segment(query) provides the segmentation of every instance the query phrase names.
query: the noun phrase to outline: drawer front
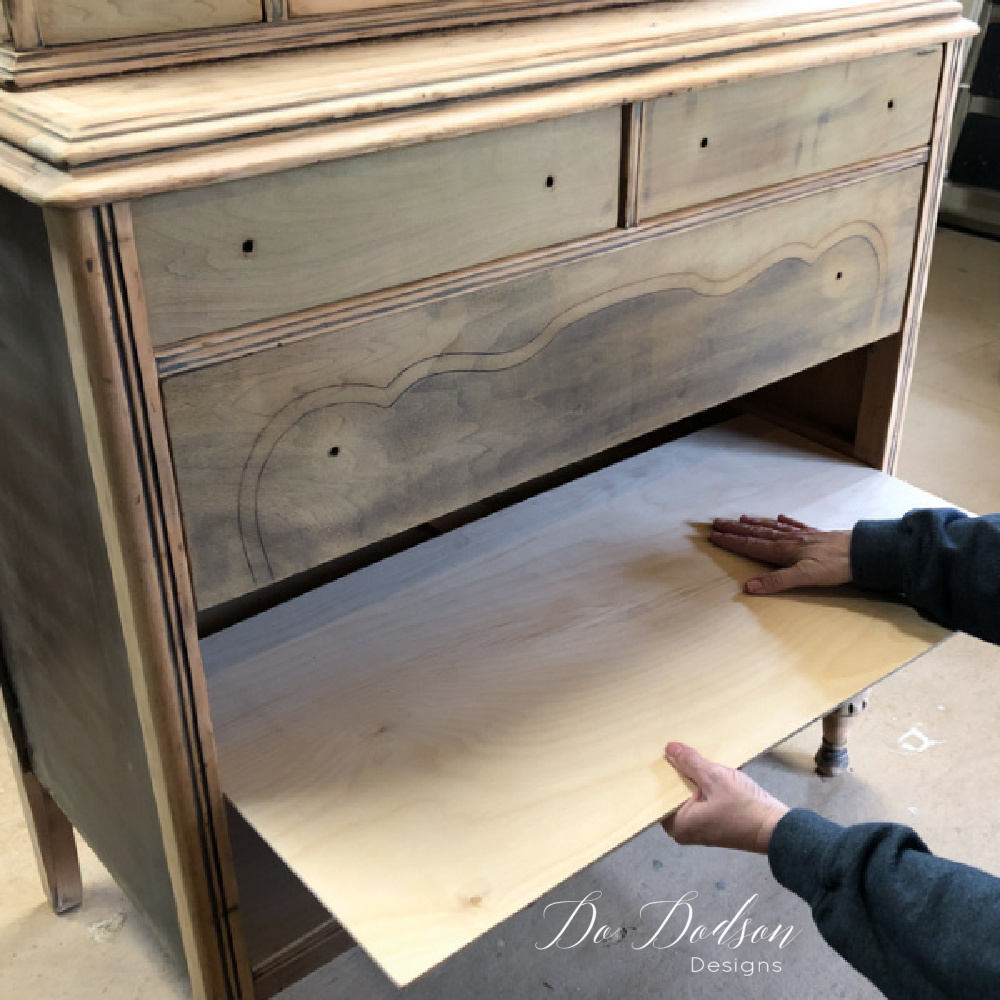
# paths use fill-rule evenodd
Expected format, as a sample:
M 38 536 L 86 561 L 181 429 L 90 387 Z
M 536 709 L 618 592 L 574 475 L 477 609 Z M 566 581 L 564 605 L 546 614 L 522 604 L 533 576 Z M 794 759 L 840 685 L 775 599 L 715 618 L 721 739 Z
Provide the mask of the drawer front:
M 260 22 L 262 15 L 260 0 L 131 0 L 125 3 L 115 0 L 75 0 L 71 4 L 61 0 L 35 0 L 34 8 L 40 34 L 45 45 L 59 45 L 176 31 L 186 31 Z
M 154 343 L 160 345 L 367 293 L 610 229 L 617 223 L 621 120 L 618 108 L 308 167 L 285 173 L 143 199 L 133 205 L 135 234 Z
M 924 168 L 916 167 L 682 232 L 640 239 L 617 249 L 324 333 L 311 339 L 164 379 L 164 395 L 199 607 L 208 607 L 409 528 L 894 332 L 900 327 Z
M 646 218 L 929 143 L 942 58 L 941 47 L 822 67 L 733 85 L 667 96 L 646 104 L 640 167 L 639 216 Z

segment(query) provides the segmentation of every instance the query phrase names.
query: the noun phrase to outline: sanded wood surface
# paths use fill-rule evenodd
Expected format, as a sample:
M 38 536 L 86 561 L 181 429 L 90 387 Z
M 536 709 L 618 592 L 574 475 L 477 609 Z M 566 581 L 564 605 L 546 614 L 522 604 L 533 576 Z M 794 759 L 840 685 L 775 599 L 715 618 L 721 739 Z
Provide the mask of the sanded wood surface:
M 906 290 L 922 166 L 675 233 L 633 231 L 636 242 L 504 282 L 488 282 L 468 294 L 439 297 L 353 325 L 334 322 L 321 336 L 165 380 L 164 398 L 199 608 L 206 608 L 369 544 L 897 331 Z
M 0 190 L 0 453 L 0 606 L 5 660 L 10 682 L 8 710 L 15 708 L 31 763 L 25 787 L 35 801 L 27 817 L 47 862 L 49 882 L 57 853 L 65 859 L 67 849 L 53 850 L 53 830 L 41 827 L 55 821 L 57 838 L 73 837 L 54 817 L 43 797 L 49 794 L 149 921 L 165 948 L 180 959 L 181 941 L 150 768 L 129 666 L 127 641 L 117 601 L 85 432 L 42 211 Z
M 156 33 L 200 29 L 239 24 L 251 24 L 262 20 L 261 0 L 128 0 L 124 3 L 119 0 L 32 0 L 43 45 L 57 45 Z
M 789 76 L 774 77 L 692 93 L 680 93 L 649 102 L 645 109 L 638 217 L 646 218 L 698 203 L 929 143 L 941 68 L 942 46 L 802 71 Z
M 617 108 L 301 169 L 295 172 L 156 196 L 133 204 L 135 234 L 154 344 L 160 345 L 329 302 L 611 229 L 616 225 L 621 116 Z
M 711 515 L 783 511 L 824 528 L 849 526 L 861 516 L 892 516 L 940 501 L 884 474 L 837 459 L 765 424 L 745 418 L 666 445 L 426 543 L 202 641 L 225 789 L 245 817 L 396 982 L 406 983 L 678 805 L 690 793 L 662 757 L 667 740 L 683 740 L 730 766 L 743 763 L 924 650 L 947 634 L 900 603 L 872 599 L 847 589 L 754 599 L 740 593 L 755 565 L 709 546 L 703 524 Z

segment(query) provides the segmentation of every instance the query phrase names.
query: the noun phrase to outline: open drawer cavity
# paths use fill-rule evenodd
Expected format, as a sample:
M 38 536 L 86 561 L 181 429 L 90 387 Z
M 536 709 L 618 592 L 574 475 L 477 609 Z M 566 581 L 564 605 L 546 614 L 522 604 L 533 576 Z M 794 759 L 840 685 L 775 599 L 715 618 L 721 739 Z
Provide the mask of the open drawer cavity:
M 941 505 L 936 498 L 891 477 L 844 460 L 754 418 L 742 418 L 672 442 L 485 518 L 353 574 L 202 641 L 225 793 L 257 834 L 397 983 L 404 985 L 676 807 L 690 793 L 662 756 L 667 740 L 682 740 L 730 766 L 742 764 L 923 651 L 947 634 L 900 603 L 872 599 L 849 589 L 750 599 L 740 589 L 752 565 L 708 544 L 706 523 L 712 515 L 783 512 L 824 528 L 850 526 L 858 518 L 897 516 L 914 507 Z

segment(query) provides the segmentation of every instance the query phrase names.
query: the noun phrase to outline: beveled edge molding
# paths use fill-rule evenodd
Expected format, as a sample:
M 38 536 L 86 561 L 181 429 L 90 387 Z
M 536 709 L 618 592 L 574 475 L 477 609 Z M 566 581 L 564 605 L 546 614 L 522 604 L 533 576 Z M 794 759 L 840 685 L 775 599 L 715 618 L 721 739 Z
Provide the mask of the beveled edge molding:
M 13 145 L 0 143 L 0 183 L 27 199 L 50 207 L 79 208 L 290 169 L 294 167 L 544 120 L 711 86 L 936 45 L 974 32 L 974 25 L 957 15 L 945 21 L 925 21 L 889 32 L 862 31 L 858 34 L 791 43 L 776 39 L 771 46 L 719 55 L 708 48 L 699 56 L 664 62 L 663 50 L 656 50 L 648 66 L 634 53 L 609 53 L 596 60 L 564 61 L 543 66 L 452 80 L 449 86 L 407 88 L 326 100 L 311 109 L 294 106 L 282 110 L 297 119 L 295 123 L 251 135 L 239 132 L 233 119 L 199 123 L 199 129 L 229 129 L 229 135 L 204 137 L 156 122 L 143 134 L 122 140 L 144 151 L 59 170 L 46 160 L 39 132 L 29 154 Z M 118 137 L 77 142 L 77 154 L 110 153 Z M 261 128 L 273 119 L 258 113 L 254 125 Z
M 924 146 L 768 188 L 743 193 L 647 221 L 631 228 L 617 228 L 602 234 L 484 264 L 402 286 L 207 335 L 154 349 L 159 377 L 163 379 L 318 336 L 435 301 L 466 294 L 483 287 L 505 283 L 547 268 L 581 261 L 644 242 L 742 215 L 779 203 L 798 200 L 820 192 L 850 186 L 928 162 L 929 148 Z
M 212 60 L 223 60 L 437 30 L 538 18 L 641 4 L 642 0 L 509 0 L 486 7 L 474 0 L 435 0 L 431 2 L 402 4 L 368 11 L 348 11 L 333 15 L 287 18 L 282 0 L 263 0 L 265 19 L 259 23 L 193 31 L 172 32 L 47 47 L 16 49 L 7 39 L 0 48 L 0 84 L 24 91 L 53 84 L 180 66 Z
M 284 0 L 264 0 L 263 22 L 189 31 L 167 32 L 99 41 L 43 47 L 39 35 L 32 44 L 6 43 L 0 50 L 0 84 L 23 90 L 49 84 L 219 60 L 418 33 L 490 25 L 516 20 L 527 21 L 617 8 L 645 6 L 641 0 L 504 0 L 485 7 L 477 0 L 424 0 L 368 10 L 353 10 L 335 14 L 288 17 Z M 940 15 L 946 7 L 954 14 L 950 0 L 884 0 L 870 4 L 867 13 L 876 17 L 884 28 L 911 19 L 916 8 L 929 8 L 924 16 Z M 807 11 L 780 19 L 784 28 L 807 21 L 821 23 L 857 16 L 859 12 L 833 9 L 826 12 Z

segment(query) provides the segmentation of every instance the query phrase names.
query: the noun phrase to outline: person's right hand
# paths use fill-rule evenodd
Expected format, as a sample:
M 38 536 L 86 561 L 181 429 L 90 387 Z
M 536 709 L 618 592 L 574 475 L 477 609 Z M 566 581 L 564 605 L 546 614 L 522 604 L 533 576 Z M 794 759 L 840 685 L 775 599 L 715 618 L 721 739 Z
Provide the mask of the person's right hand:
M 665 755 L 674 768 L 697 787 L 696 793 L 661 821 L 664 830 L 680 845 L 694 844 L 735 849 L 766 854 L 774 827 L 789 810 L 787 806 L 772 796 L 742 772 L 708 760 L 694 749 L 684 744 L 673 742 L 667 745 Z
M 775 519 L 744 515 L 737 520 L 718 518 L 714 519 L 710 542 L 728 551 L 784 567 L 752 578 L 743 587 L 750 594 L 765 595 L 805 586 L 832 586 L 851 582 L 852 577 L 850 561 L 851 531 L 820 531 L 783 515 Z

